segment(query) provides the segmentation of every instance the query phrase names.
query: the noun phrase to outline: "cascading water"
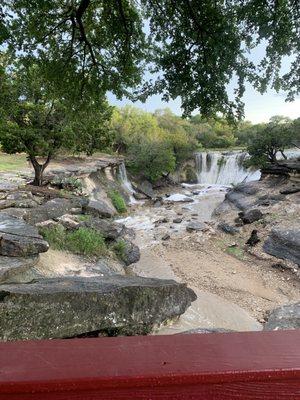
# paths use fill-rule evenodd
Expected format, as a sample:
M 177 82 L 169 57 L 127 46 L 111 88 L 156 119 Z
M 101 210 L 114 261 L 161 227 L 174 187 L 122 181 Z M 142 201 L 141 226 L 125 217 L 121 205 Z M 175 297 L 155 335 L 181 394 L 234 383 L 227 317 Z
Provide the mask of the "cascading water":
M 196 171 L 198 179 L 198 183 L 203 184 L 212 184 L 227 185 L 236 184 L 245 181 L 251 181 L 258 180 L 261 174 L 259 170 L 246 169 L 243 165 L 243 163 L 248 154 L 245 152 L 240 152 L 236 151 L 227 153 L 215 152 L 206 152 L 196 153 L 195 157 Z M 288 159 L 296 157 L 299 157 L 300 153 L 298 149 L 291 149 L 284 152 Z M 278 156 L 279 159 L 284 157 Z
M 131 183 L 128 178 L 125 164 L 123 161 L 119 166 L 119 177 L 123 187 L 129 193 L 130 197 L 130 203 L 132 204 L 137 202 L 133 196 L 133 194 L 135 191 Z
M 234 152 L 223 154 L 220 152 L 203 152 L 201 153 L 196 153 L 196 171 L 198 179 L 198 183 L 205 184 L 213 184 L 226 185 L 235 184 L 245 181 L 259 180 L 260 176 L 260 172 L 246 169 L 243 166 L 243 162 L 248 153 L 242 152 Z

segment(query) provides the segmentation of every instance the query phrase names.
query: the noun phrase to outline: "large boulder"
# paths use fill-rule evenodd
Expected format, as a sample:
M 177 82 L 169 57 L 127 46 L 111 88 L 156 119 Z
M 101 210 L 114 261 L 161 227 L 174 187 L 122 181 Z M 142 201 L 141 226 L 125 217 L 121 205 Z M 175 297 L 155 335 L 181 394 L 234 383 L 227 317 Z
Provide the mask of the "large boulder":
M 117 213 L 115 209 L 111 207 L 108 203 L 103 200 L 90 200 L 86 206 L 84 206 L 84 212 L 98 217 L 109 218 L 113 217 Z
M 294 225 L 288 228 L 284 227 L 279 227 L 272 230 L 269 236 L 265 242 L 263 246 L 264 251 L 269 254 L 282 259 L 286 259 L 300 265 L 300 227 L 299 223 Z
M 152 184 L 149 181 L 145 180 L 143 181 L 134 187 L 138 192 L 143 194 L 144 195 L 148 198 L 150 198 L 150 199 L 155 197 Z
M 300 329 L 300 302 L 292 304 L 288 304 L 273 310 L 269 315 L 268 320 L 265 325 L 264 330 L 292 329 Z
M 53 219 L 57 219 L 65 214 L 70 213 L 73 208 L 77 207 L 81 207 L 82 203 L 84 203 L 84 199 L 72 199 L 57 198 L 50 200 L 43 204 L 33 209 L 28 211 L 24 217 L 25 220 L 34 225 L 34 224 Z
M 107 239 L 114 240 L 118 238 L 124 234 L 126 230 L 125 225 L 120 223 L 115 222 L 103 219 L 95 218 L 91 218 L 91 219 L 84 222 L 83 224 L 88 227 L 94 229 L 103 235 L 103 237 Z
M 9 283 L 24 283 L 28 282 L 28 277 L 26 273 L 27 271 L 37 264 L 38 260 L 38 256 L 26 257 L 16 257 L 0 256 L 0 284 Z
M 184 284 L 173 281 L 140 277 L 128 277 L 117 275 L 114 276 L 97 278 L 55 278 L 42 280 L 31 284 L 7 285 L 2 285 L 0 291 L 0 339 L 5 340 L 59 338 L 72 337 L 91 332 L 100 331 L 109 332 L 113 334 L 145 334 L 151 332 L 153 327 L 181 315 L 196 298 L 195 293 Z
M 123 241 L 125 244 L 122 256 L 122 260 L 123 260 L 126 266 L 138 262 L 140 258 L 140 252 L 139 247 L 132 242 L 128 240 L 123 240 Z
M 48 250 L 49 246 L 38 233 L 37 229 L 18 218 L 13 217 L 4 213 L 0 213 L 0 255 L 15 257 L 25 257 L 35 255 Z

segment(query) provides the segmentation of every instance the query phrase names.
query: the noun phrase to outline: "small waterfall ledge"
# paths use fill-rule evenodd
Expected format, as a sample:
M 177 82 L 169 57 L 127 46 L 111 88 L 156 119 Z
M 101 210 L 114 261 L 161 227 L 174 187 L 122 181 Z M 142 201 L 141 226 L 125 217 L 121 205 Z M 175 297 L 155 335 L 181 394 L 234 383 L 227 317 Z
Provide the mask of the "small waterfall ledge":
M 129 195 L 130 197 L 130 204 L 134 204 L 138 202 L 137 201 L 134 197 L 133 195 L 135 192 L 135 191 L 129 179 L 128 178 L 126 169 L 125 162 L 122 162 L 119 166 L 118 175 L 121 183 L 123 187 Z

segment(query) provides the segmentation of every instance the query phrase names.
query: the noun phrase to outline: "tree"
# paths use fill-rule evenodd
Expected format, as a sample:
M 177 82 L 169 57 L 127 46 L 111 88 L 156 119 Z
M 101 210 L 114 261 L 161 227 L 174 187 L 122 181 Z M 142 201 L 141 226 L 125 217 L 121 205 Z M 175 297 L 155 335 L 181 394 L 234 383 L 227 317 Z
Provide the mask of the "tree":
M 111 91 L 120 99 L 123 95 L 144 100 L 150 94 L 161 93 L 165 100 L 181 97 L 184 115 L 188 115 L 197 108 L 206 117 L 220 112 L 228 118 L 241 118 L 243 114 L 242 98 L 246 82 L 250 82 L 261 92 L 265 92 L 269 86 L 278 91 L 282 89 L 286 91 L 288 100 L 292 100 L 300 92 L 300 44 L 299 40 L 300 18 L 299 2 L 294 0 L 226 0 L 142 0 L 138 2 L 130 0 L 55 0 L 49 1 L 27 0 L 2 0 L 0 7 L 0 44 L 6 46 L 12 56 L 26 62 L 39 63 L 45 80 L 51 83 L 51 90 L 64 95 L 74 103 L 86 96 L 92 97 Z M 250 50 L 259 45 L 266 45 L 265 55 L 257 66 L 252 62 Z M 285 74 L 281 73 L 281 62 L 284 56 L 292 56 L 291 68 Z M 227 90 L 228 82 L 237 82 L 233 97 L 229 96 Z M 144 82 L 142 78 L 145 70 L 147 63 L 151 78 Z M 149 28 L 143 30 L 143 18 L 147 19 Z
M 83 151 L 90 154 L 97 149 L 103 148 L 103 139 L 107 131 L 106 121 L 110 116 L 110 109 L 103 98 L 101 110 L 98 102 L 83 103 L 77 108 L 70 108 L 68 103 L 62 98 L 54 98 L 50 96 L 46 86 L 41 80 L 38 65 L 31 65 L 27 68 L 21 67 L 17 70 L 13 70 L 10 74 L 5 72 L 5 67 L 1 69 L 0 84 L 5 90 L 4 101 L 0 102 L 1 119 L 0 124 L 0 142 L 3 150 L 10 154 L 21 152 L 26 152 L 35 172 L 34 185 L 42 185 L 44 172 L 55 153 L 63 148 L 76 152 Z M 44 157 L 44 162 L 39 161 L 38 157 Z
M 268 124 L 256 125 L 256 133 L 252 137 L 247 148 L 250 157 L 246 162 L 247 166 L 254 166 L 263 167 L 268 163 L 276 163 L 278 153 L 280 153 L 282 157 L 286 159 L 286 156 L 284 152 L 286 148 L 292 146 L 293 138 L 295 138 L 295 133 L 292 122 L 287 118 L 279 116 L 273 116 Z

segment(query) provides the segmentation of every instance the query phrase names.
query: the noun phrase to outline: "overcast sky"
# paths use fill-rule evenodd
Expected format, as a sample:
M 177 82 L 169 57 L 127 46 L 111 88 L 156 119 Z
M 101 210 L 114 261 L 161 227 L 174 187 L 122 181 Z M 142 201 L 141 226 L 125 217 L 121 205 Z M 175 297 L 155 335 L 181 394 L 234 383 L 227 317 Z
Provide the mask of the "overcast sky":
M 248 83 L 243 99 L 245 106 L 245 119 L 249 120 L 254 123 L 263 122 L 267 122 L 273 115 L 283 115 L 294 119 L 300 117 L 300 96 L 293 102 L 285 102 L 285 93 L 277 93 L 273 90 L 268 90 L 263 96 L 259 93 Z M 113 95 L 109 94 L 108 97 L 111 104 L 119 106 L 123 106 L 127 104 L 132 104 L 147 111 L 152 112 L 157 109 L 169 107 L 176 115 L 181 115 L 180 99 L 168 103 L 161 101 L 161 96 L 157 95 L 151 97 L 144 103 L 139 102 L 133 103 L 125 99 L 121 101 L 117 101 Z M 251 52 L 250 58 L 257 65 L 265 54 L 265 46 L 263 44 Z M 286 57 L 282 63 L 282 72 L 288 72 L 292 57 Z

